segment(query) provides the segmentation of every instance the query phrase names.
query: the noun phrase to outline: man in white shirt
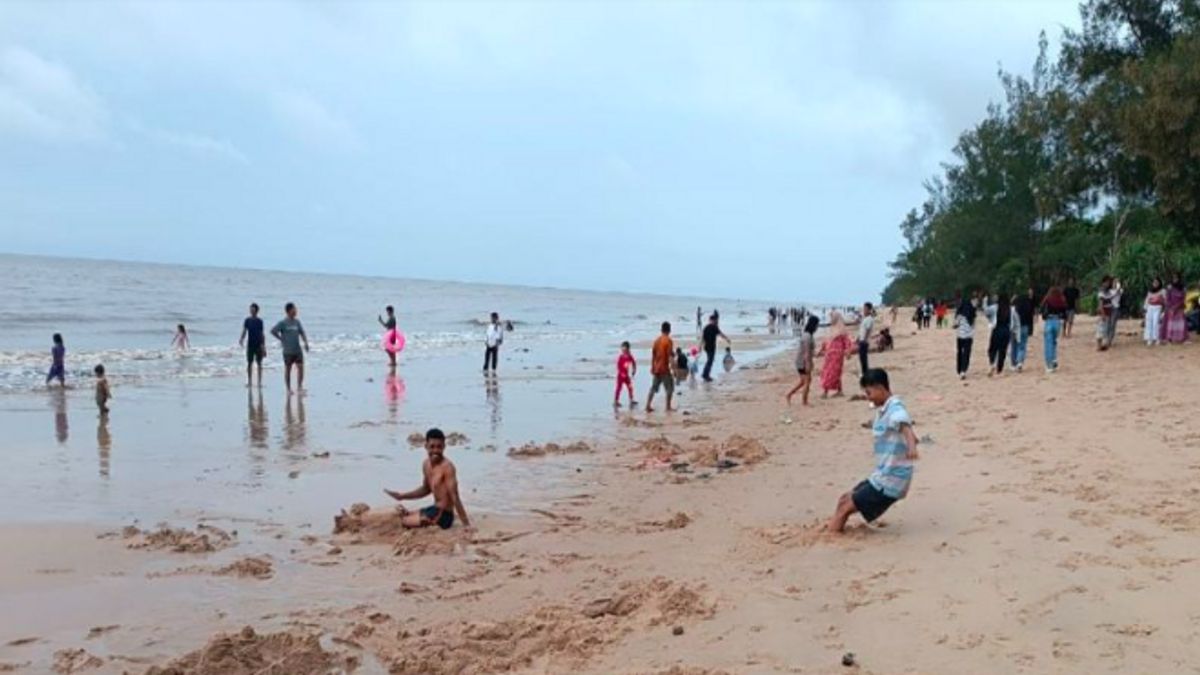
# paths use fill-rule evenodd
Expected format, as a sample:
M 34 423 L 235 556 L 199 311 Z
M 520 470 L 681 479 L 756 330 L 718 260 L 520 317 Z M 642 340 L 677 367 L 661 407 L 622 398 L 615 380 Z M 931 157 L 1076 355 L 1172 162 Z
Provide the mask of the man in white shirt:
M 497 369 L 499 348 L 503 342 L 504 334 L 504 329 L 500 322 L 499 314 L 494 311 L 491 315 L 491 322 L 488 326 L 485 336 L 485 344 L 486 348 L 484 366 L 483 371 L 486 373 L 490 371 L 494 373 Z
M 862 317 L 859 324 L 857 338 L 857 344 L 861 373 L 865 374 L 868 369 L 868 353 L 875 320 L 875 316 L 872 302 L 868 302 L 863 304 L 862 313 Z

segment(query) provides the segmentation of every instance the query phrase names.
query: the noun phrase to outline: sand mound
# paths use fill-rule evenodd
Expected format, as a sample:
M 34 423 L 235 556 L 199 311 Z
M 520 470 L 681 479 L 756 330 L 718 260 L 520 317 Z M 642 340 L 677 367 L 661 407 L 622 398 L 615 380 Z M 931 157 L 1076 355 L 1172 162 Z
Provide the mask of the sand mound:
M 214 574 L 221 576 L 234 576 L 242 578 L 249 577 L 260 579 L 269 579 L 274 573 L 272 561 L 269 557 L 263 556 L 261 557 L 248 557 L 240 559 L 226 566 L 219 568 Z
M 660 436 L 640 442 L 636 447 L 635 451 L 665 460 L 670 459 L 684 452 L 683 448 L 679 445 L 673 442 L 664 436 Z
M 759 440 L 735 434 L 729 437 L 723 444 L 722 449 L 726 457 L 737 460 L 744 464 L 755 464 L 762 461 L 768 457 L 769 453 Z
M 442 530 L 438 528 L 407 529 L 402 526 L 399 513 L 391 509 L 373 509 L 365 503 L 355 503 L 348 511 L 344 510 L 334 518 L 334 534 L 339 543 L 347 545 L 390 545 L 398 556 L 413 556 L 450 554 L 470 543 L 470 536 L 463 530 Z
M 53 671 L 62 675 L 68 675 L 98 668 L 104 665 L 104 661 L 82 649 L 64 649 L 54 653 Z
M 561 445 L 553 442 L 540 445 L 533 443 L 528 443 L 520 447 L 510 447 L 507 455 L 514 458 L 524 458 L 543 457 L 549 455 L 556 455 L 590 453 L 592 449 L 588 443 L 581 441 L 565 445 Z
M 682 529 L 688 526 L 693 521 L 685 512 L 677 512 L 670 518 L 664 521 L 648 521 L 640 524 L 638 531 L 643 533 Z
M 398 512 L 391 509 L 373 509 L 365 503 L 356 503 L 350 507 L 349 511 L 343 510 L 335 516 L 333 534 L 346 536 L 347 543 L 356 544 L 390 544 L 405 532 Z
M 230 533 L 219 528 L 203 524 L 198 525 L 194 532 L 183 528 L 171 528 L 161 523 L 156 531 L 141 530 L 133 526 L 126 526 L 120 534 L 126 541 L 127 548 L 134 549 L 163 550 L 180 553 L 209 553 L 235 545 L 236 532 Z
M 704 601 L 699 592 L 686 585 L 661 578 L 623 584 L 617 595 L 574 606 L 557 605 L 539 608 L 529 614 L 496 622 L 454 622 L 415 631 L 397 628 L 393 620 L 366 630 L 358 623 L 349 627 L 348 634 L 357 637 L 383 661 L 392 675 L 423 675 L 478 674 L 530 669 L 549 672 L 565 672 L 585 662 L 641 624 L 655 626 L 685 619 L 707 618 L 713 615 L 713 606 Z
M 204 647 L 160 667 L 151 667 L 145 675 L 324 675 L 353 667 L 353 663 L 342 662 L 334 655 L 322 648 L 316 635 L 291 632 L 281 632 L 260 636 L 248 625 L 236 634 L 218 634 Z

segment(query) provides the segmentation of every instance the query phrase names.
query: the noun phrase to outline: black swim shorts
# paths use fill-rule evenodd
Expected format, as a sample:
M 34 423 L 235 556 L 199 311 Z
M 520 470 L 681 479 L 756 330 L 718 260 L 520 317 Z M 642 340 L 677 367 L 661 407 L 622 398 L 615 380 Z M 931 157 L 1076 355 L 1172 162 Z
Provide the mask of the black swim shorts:
M 420 515 L 424 518 L 434 522 L 442 529 L 448 529 L 453 525 L 454 519 L 453 511 L 448 510 L 442 510 L 435 506 L 431 506 L 421 509 Z
M 881 516 L 898 500 L 888 496 L 873 486 L 867 479 L 855 486 L 851 493 L 852 500 L 858 512 L 868 522 L 872 522 Z

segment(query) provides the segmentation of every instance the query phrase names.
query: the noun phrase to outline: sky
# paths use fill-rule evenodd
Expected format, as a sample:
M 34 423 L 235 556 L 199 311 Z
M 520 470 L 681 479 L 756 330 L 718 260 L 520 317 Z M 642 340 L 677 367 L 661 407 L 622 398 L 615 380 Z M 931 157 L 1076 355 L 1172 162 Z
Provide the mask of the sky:
M 1064 27 L 1078 26 L 1077 0 L 704 2 L 373 2 L 7 2 L 0 3 L 0 251 L 6 252 L 740 298 L 857 302 L 877 299 L 902 240 L 897 224 L 924 196 L 922 184 L 947 159 L 958 134 L 983 116 L 988 102 L 1001 98 L 997 69 L 1027 73 L 1036 55 L 1039 30 L 1056 43 Z

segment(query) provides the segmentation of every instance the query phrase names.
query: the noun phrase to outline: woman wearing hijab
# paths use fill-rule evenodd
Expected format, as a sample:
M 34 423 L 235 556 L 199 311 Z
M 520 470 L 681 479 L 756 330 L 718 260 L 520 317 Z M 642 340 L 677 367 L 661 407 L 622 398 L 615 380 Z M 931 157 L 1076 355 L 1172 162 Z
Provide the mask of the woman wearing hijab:
M 1165 292 L 1160 278 L 1155 277 L 1152 281 L 1144 302 L 1144 340 L 1147 346 L 1152 346 L 1160 344 L 1163 331 L 1163 313 L 1166 302 Z
M 843 392 L 841 380 L 844 361 L 850 357 L 853 344 L 849 337 L 840 312 L 834 311 L 831 315 L 830 336 L 822 346 L 820 351 L 825 357 L 823 365 L 821 382 L 823 391 L 822 398 L 827 398 L 830 392 L 834 392 L 834 396 L 841 396 Z
M 1175 344 L 1184 343 L 1187 339 L 1187 327 L 1185 314 L 1186 292 L 1180 275 L 1174 274 L 1165 295 L 1165 320 L 1162 332 L 1167 342 Z
M 960 379 L 965 379 L 969 369 L 971 352 L 973 346 L 974 330 L 974 325 L 976 317 L 976 308 L 968 296 L 963 296 L 960 300 L 954 319 L 954 325 L 956 333 L 957 350 L 956 363 L 957 373 Z

